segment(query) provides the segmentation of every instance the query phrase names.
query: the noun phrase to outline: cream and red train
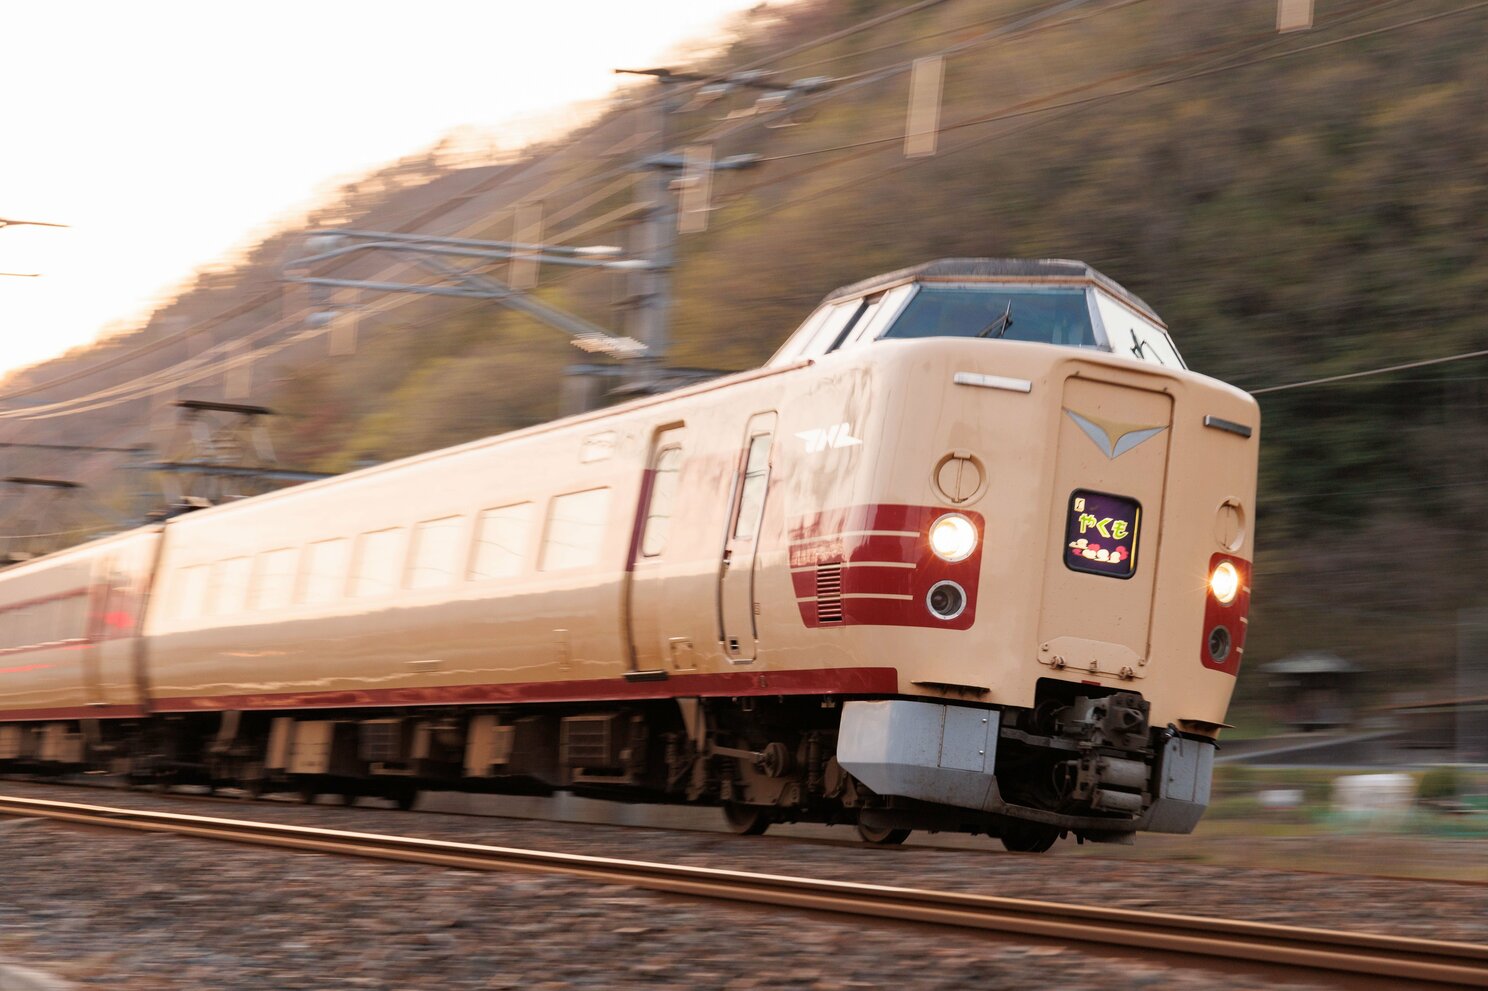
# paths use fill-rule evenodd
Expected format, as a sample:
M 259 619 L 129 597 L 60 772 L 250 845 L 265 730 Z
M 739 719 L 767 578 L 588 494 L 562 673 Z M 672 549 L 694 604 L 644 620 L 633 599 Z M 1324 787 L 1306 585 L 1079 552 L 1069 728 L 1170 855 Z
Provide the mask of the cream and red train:
M 894 843 L 913 827 L 990 833 L 1013 849 L 1046 849 L 1061 833 L 1110 842 L 1140 830 L 1190 832 L 1207 804 L 1211 763 L 1245 642 L 1257 458 L 1258 406 L 1244 392 L 1185 369 L 1160 319 L 1137 298 L 1081 262 L 948 259 L 869 280 L 832 293 L 762 370 L 190 514 L 25 563 L 0 573 L 0 768 L 110 768 L 136 776 L 412 799 L 417 788 L 561 789 L 640 801 L 717 803 L 744 832 L 778 821 L 856 822 L 867 839 Z

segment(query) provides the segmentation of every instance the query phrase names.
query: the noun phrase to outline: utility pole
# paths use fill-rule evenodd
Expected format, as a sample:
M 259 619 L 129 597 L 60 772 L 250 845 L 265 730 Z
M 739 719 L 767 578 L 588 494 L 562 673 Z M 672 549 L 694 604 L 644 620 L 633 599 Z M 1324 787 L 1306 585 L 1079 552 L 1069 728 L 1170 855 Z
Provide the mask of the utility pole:
M 180 400 L 173 405 L 180 411 L 176 431 L 163 460 L 130 465 L 136 469 L 160 473 L 167 515 L 189 508 L 208 506 L 268 491 L 275 483 L 292 484 L 332 477 L 324 473 L 293 470 L 280 466 L 267 433 L 266 421 L 275 411 L 264 406 L 196 400 Z
M 18 520 L 20 528 L 26 532 L 5 539 L 6 546 L 0 557 L 0 567 L 20 563 L 46 553 L 61 541 L 49 539 L 65 535 L 58 533 L 46 533 L 45 528 L 53 518 L 53 513 L 62 497 L 82 490 L 84 486 L 80 483 L 68 480 L 21 476 L 9 476 L 0 480 L 6 485 L 28 490 L 39 490 L 51 495 L 42 499 L 39 511 L 30 519 Z
M 758 73 L 738 73 L 720 77 L 660 68 L 638 70 L 616 69 L 618 74 L 651 76 L 659 89 L 651 104 L 655 133 L 652 153 L 637 164 L 643 176 L 635 186 L 637 203 L 642 204 L 629 236 L 628 254 L 649 264 L 629 274 L 627 290 L 622 299 L 627 334 L 645 346 L 640 359 L 625 370 L 621 391 L 636 394 L 654 393 L 718 373 L 705 370 L 668 368 L 664 363 L 670 348 L 670 316 L 678 234 L 705 230 L 714 172 L 754 167 L 760 159 L 756 153 L 715 159 L 710 145 L 693 145 L 683 151 L 671 148 L 670 115 L 704 106 L 735 89 L 761 91 L 753 107 L 730 115 L 730 119 L 774 112 L 787 107 L 792 97 L 823 88 L 830 82 L 821 76 L 784 84 L 768 82 Z M 682 84 L 691 84 L 694 90 L 684 102 L 676 93 Z M 685 202 L 689 209 L 679 210 L 679 202 Z

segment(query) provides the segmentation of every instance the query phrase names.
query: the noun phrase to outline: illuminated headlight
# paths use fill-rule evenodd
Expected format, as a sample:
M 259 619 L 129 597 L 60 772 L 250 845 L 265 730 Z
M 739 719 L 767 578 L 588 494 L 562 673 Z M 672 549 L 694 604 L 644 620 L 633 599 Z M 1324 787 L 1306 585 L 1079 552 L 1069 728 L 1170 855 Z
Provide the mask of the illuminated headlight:
M 1238 571 L 1233 564 L 1227 561 L 1223 561 L 1216 566 L 1209 580 L 1210 589 L 1216 600 L 1223 604 L 1228 605 L 1234 600 L 1239 590 L 1240 578 Z
M 975 525 L 965 516 L 953 513 L 942 516 L 933 523 L 929 531 L 929 541 L 932 551 L 943 560 L 950 562 L 962 561 L 971 555 L 977 546 L 978 537 Z

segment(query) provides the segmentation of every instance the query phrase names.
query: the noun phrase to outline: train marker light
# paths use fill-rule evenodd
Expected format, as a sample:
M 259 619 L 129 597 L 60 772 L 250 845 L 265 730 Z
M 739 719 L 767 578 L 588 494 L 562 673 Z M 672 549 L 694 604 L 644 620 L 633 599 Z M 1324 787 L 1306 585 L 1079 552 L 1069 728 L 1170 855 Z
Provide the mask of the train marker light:
M 967 604 L 965 590 L 955 582 L 947 580 L 936 583 L 930 590 L 926 599 L 927 607 L 932 614 L 942 621 L 952 621 L 963 613 Z
M 1216 600 L 1222 604 L 1227 605 L 1233 602 L 1239 590 L 1240 580 L 1238 572 L 1234 565 L 1226 560 L 1216 566 L 1209 580 L 1209 587 Z
M 943 560 L 950 562 L 956 562 L 964 560 L 971 555 L 977 546 L 978 536 L 975 525 L 966 517 L 958 513 L 950 513 L 942 516 L 933 523 L 929 531 L 929 540 L 932 551 Z

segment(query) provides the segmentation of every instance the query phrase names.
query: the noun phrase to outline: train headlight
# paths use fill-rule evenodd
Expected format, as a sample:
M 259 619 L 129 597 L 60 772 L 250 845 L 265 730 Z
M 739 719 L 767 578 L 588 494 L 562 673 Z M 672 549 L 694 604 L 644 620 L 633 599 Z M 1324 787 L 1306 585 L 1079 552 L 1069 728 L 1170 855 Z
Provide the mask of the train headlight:
M 929 541 L 932 551 L 943 560 L 950 562 L 956 562 L 964 560 L 971 555 L 977 546 L 978 536 L 975 525 L 966 517 L 956 512 L 942 516 L 933 523 L 929 531 Z
M 1240 578 L 1238 571 L 1234 565 L 1227 561 L 1222 561 L 1214 569 L 1209 579 L 1209 587 L 1216 600 L 1222 604 L 1227 605 L 1233 602 L 1239 590 Z

